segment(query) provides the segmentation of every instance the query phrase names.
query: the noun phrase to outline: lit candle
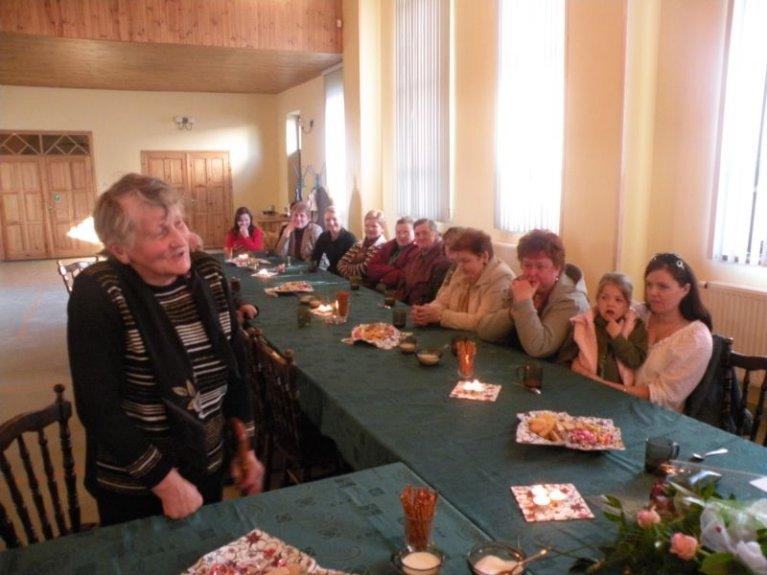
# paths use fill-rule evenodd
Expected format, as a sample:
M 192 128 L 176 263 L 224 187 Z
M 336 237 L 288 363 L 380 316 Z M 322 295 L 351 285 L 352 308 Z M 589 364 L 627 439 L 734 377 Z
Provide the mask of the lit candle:
M 482 392 L 485 388 L 484 384 L 475 379 L 475 380 L 464 382 L 463 387 L 465 391 L 470 392 Z
M 544 507 L 550 505 L 551 501 L 549 495 L 544 494 L 540 494 L 533 497 L 533 503 L 537 506 Z
M 319 306 L 318 305 L 317 311 L 323 313 L 328 313 L 332 311 L 333 310 L 333 306 L 329 304 L 323 304 Z
M 544 496 L 548 495 L 548 490 L 542 485 L 536 485 L 531 488 L 531 493 L 533 496 L 544 495 Z
M 439 571 L 441 564 L 441 558 L 434 554 L 426 551 L 418 551 L 405 555 L 401 560 L 404 572 L 408 575 L 436 575 Z
M 507 573 L 512 575 L 516 575 L 519 571 L 518 568 L 518 562 L 513 560 L 506 560 L 494 555 L 486 555 L 474 563 L 474 568 L 481 573 L 488 575 L 497 575 L 501 573 Z
M 567 499 L 567 495 L 559 489 L 553 489 L 549 494 L 552 503 L 556 505 L 562 502 Z

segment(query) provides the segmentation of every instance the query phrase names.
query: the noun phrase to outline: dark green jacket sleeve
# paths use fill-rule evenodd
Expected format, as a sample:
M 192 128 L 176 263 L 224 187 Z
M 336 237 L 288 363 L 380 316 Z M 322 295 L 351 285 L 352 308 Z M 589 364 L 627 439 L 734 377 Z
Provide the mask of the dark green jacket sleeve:
M 632 369 L 636 369 L 642 365 L 647 357 L 648 349 L 648 335 L 642 319 L 638 319 L 634 329 L 627 338 L 621 335 L 614 339 L 610 339 L 608 344 L 611 348 L 616 358 Z

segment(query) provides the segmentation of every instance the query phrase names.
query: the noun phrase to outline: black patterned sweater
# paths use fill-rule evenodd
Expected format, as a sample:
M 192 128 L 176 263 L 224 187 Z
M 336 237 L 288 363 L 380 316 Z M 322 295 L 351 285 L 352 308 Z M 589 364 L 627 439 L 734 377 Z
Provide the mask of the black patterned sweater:
M 125 299 L 126 290 L 115 267 L 122 264 L 106 261 L 92 265 L 78 276 L 69 304 L 68 336 L 70 365 L 78 414 L 86 430 L 87 447 L 85 484 L 91 492 L 105 491 L 144 495 L 175 466 L 185 475 L 185 450 L 174 440 L 160 385 L 135 319 Z M 213 474 L 221 468 L 224 458 L 224 425 L 227 417 L 239 417 L 250 434 L 254 430 L 250 390 L 242 378 L 231 376 L 228 366 L 215 354 L 198 312 L 186 277 L 181 277 L 166 287 L 150 287 L 174 329 L 191 363 L 194 377 L 175 393 L 188 395 L 187 407 L 203 424 L 205 445 L 200 448 L 206 459 L 203 474 Z M 230 346 L 236 345 L 232 335 L 232 314 L 224 275 L 217 261 L 204 252 L 192 254 L 192 268 L 210 289 L 215 308 L 209 316 L 217 318 Z

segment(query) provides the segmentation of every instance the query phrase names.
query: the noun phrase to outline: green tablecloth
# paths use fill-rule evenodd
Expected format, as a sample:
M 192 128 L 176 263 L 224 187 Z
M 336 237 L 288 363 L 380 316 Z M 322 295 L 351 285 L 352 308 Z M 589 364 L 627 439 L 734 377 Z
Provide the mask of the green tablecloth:
M 195 563 L 199 557 L 240 537 L 254 528 L 259 528 L 313 555 L 321 566 L 360 573 L 383 574 L 397 573 L 389 561 L 391 553 L 403 546 L 402 511 L 398 496 L 406 484 L 423 484 L 422 480 L 401 463 L 373 469 L 204 507 L 189 519 L 176 521 L 155 517 L 66 537 L 25 548 L 0 553 L 0 573 L 19 575 L 51 573 L 92 575 L 102 573 L 157 575 L 178 573 Z M 489 538 L 447 502 L 441 501 L 434 527 L 434 543 L 447 554 L 443 573 L 458 574 L 466 572 L 466 555 L 473 545 Z
M 669 436 L 681 444 L 680 457 L 726 445 L 731 453 L 711 461 L 723 467 L 767 474 L 767 452 L 764 448 L 691 419 L 603 386 L 555 365 L 544 364 L 543 395 L 533 395 L 516 383 L 515 369 L 530 359 L 504 346 L 480 343 L 477 358 L 477 376 L 483 381 L 504 386 L 497 401 L 489 404 L 448 398 L 448 394 L 457 381 L 456 362 L 448 352 L 439 367 L 422 368 L 414 357 L 361 345 L 349 346 L 340 341 L 358 323 L 391 320 L 391 311 L 379 306 L 383 296 L 367 289 L 352 293 L 349 323 L 343 326 L 325 325 L 316 319 L 309 327 L 297 329 L 295 296 L 267 297 L 262 288 L 288 280 L 305 279 L 315 284 L 319 293 L 330 295 L 348 285 L 344 280 L 326 273 L 303 274 L 301 265 L 291 267 L 286 275 L 265 282 L 248 277 L 247 271 L 228 266 L 227 274 L 241 276 L 243 296 L 261 307 L 258 323 L 271 343 L 279 350 L 294 349 L 297 364 L 305 378 L 301 390 L 301 404 L 309 416 L 336 442 L 345 458 L 358 469 L 398 460 L 406 463 L 474 522 L 495 538 L 520 542 L 528 552 L 545 543 L 563 550 L 602 543 L 613 531 L 601 520 L 526 524 L 508 487 L 544 482 L 574 482 L 599 518 L 598 499 L 607 493 L 646 498 L 652 478 L 642 471 L 645 440 L 651 436 Z M 588 453 L 556 448 L 516 444 L 514 434 L 517 413 L 536 409 L 551 409 L 575 414 L 612 418 L 622 430 L 626 451 Z M 432 327 L 413 330 L 423 345 L 432 346 L 447 344 L 456 332 Z M 565 573 L 572 559 L 559 556 L 538 564 L 535 573 Z

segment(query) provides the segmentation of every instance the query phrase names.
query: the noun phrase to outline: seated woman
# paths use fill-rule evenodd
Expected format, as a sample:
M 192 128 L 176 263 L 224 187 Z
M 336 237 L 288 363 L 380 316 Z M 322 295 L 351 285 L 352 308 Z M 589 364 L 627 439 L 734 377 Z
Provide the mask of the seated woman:
M 373 256 L 370 260 L 367 267 L 367 277 L 363 279 L 368 287 L 384 290 L 389 289 L 396 289 L 403 277 L 403 270 L 416 252 L 414 240 L 413 220 L 409 217 L 403 217 L 396 221 L 395 238 L 385 243 Z
M 309 222 L 309 209 L 307 204 L 303 202 L 295 202 L 290 208 L 290 220 L 281 233 L 275 249 L 276 253 L 281 256 L 290 256 L 298 260 L 310 260 L 317 240 L 322 232 L 322 227 Z
M 469 228 L 454 226 L 447 229 L 442 235 L 442 240 L 445 254 L 451 263 L 450 267 L 447 272 L 443 281 L 443 287 L 449 285 L 450 281 L 458 266 L 457 257 L 457 253 L 451 249 L 453 242 L 464 232 Z
M 435 300 L 423 306 L 414 305 L 412 309 L 413 324 L 420 325 L 438 323 L 444 327 L 470 331 L 474 331 L 479 320 L 485 315 L 502 308 L 508 287 L 514 276 L 509 266 L 494 255 L 491 238 L 480 230 L 468 229 L 452 241 L 451 251 L 454 255 L 457 266 L 450 282 L 445 281 L 439 291 Z
M 398 298 L 409 304 L 424 304 L 433 300 L 442 284 L 447 271 L 450 266 L 450 262 L 444 253 L 444 248 L 435 222 L 429 219 L 424 218 L 417 220 L 414 224 L 415 243 L 418 250 L 403 270 L 402 278 L 398 287 Z
M 243 206 L 237 209 L 234 218 L 234 226 L 227 232 L 225 240 L 225 250 L 228 258 L 230 258 L 237 253 L 253 251 L 254 252 L 263 250 L 263 230 L 253 223 L 253 217 L 251 212 L 248 208 Z
M 509 337 L 513 346 L 520 348 L 534 358 L 544 358 L 556 355 L 566 338 L 570 324 L 570 318 L 589 309 L 585 283 L 580 269 L 573 265 L 565 263 L 565 250 L 561 239 L 554 233 L 544 230 L 533 230 L 521 238 L 517 247 L 518 256 L 523 274 L 512 281 L 509 287 L 510 306 L 487 315 L 478 321 L 477 332 L 481 338 L 491 341 L 499 341 Z
M 355 243 L 356 239 L 354 235 L 343 228 L 338 218 L 335 207 L 331 206 L 326 209 L 324 217 L 325 227 L 325 231 L 318 238 L 311 256 L 311 261 L 321 263 L 324 258 L 327 262 L 327 271 L 338 275 L 338 264 L 340 260 Z
M 701 300 L 696 277 L 689 265 L 677 255 L 670 253 L 663 253 L 652 257 L 645 270 L 645 304 L 639 308 L 638 313 L 647 326 L 649 349 L 647 359 L 637 372 L 632 387 L 610 383 L 605 384 L 680 413 L 684 409 L 685 401 L 702 379 L 712 354 L 711 317 Z
M 365 238 L 354 245 L 341 259 L 338 264 L 338 270 L 343 277 L 349 278 L 353 277 L 366 278 L 368 263 L 376 253 L 386 242 L 386 227 L 384 213 L 378 210 L 371 210 L 365 215 L 364 222 Z

